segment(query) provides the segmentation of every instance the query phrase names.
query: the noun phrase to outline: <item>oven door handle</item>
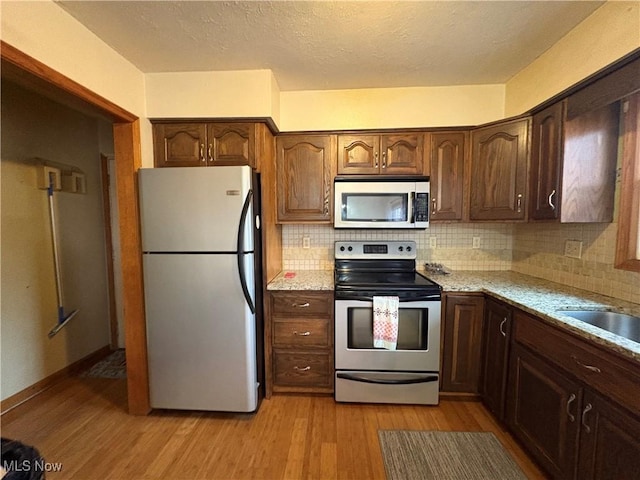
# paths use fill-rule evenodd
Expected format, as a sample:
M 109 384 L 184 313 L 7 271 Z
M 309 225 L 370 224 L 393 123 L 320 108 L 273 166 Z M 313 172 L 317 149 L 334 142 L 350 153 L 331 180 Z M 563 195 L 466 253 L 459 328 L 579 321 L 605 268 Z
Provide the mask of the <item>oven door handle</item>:
M 430 294 L 426 295 L 419 295 L 414 297 L 410 297 L 405 299 L 400 296 L 399 300 L 400 304 L 407 302 L 425 302 L 429 301 L 440 302 L 442 298 L 440 294 Z M 342 300 L 372 302 L 373 300 L 373 296 L 367 295 L 347 294 L 341 293 L 336 295 L 335 300 L 338 301 Z M 381 295 L 385 295 L 382 292 Z
M 359 376 L 354 374 L 344 373 L 336 373 L 337 378 L 354 381 L 365 383 L 377 384 L 398 385 L 409 384 L 428 383 L 438 381 L 439 377 L 435 375 L 420 376 L 412 378 L 402 379 L 377 379 Z

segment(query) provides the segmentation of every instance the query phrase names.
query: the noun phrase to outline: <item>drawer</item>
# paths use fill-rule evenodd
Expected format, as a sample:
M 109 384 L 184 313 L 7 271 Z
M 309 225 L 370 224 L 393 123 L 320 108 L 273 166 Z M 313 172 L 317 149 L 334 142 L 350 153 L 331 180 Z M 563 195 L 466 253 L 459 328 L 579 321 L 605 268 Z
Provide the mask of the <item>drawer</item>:
M 640 367 L 617 357 L 605 350 L 557 329 L 532 316 L 516 311 L 513 337 L 514 341 L 533 350 L 601 393 L 607 397 L 614 399 L 634 412 L 640 412 Z
M 320 316 L 331 317 L 333 310 L 333 293 L 306 292 L 298 291 L 296 292 L 285 292 L 271 293 L 271 311 L 272 315 L 299 316 Z
M 330 335 L 329 320 L 325 319 L 311 319 L 299 320 L 293 319 L 275 318 L 273 321 L 273 345 L 287 347 L 330 347 Z
M 331 386 L 333 375 L 333 369 L 330 354 L 326 352 L 284 352 L 274 351 L 274 381 L 275 385 L 290 386 L 319 387 L 327 388 Z

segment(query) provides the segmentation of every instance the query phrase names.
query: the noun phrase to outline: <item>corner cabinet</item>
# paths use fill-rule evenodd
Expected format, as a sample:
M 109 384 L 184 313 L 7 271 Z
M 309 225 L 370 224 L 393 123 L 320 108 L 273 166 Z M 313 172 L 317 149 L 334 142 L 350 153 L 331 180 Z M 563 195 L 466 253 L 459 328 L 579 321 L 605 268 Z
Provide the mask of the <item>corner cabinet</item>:
M 181 167 L 204 166 L 246 165 L 256 168 L 255 149 L 255 137 L 256 133 L 255 124 L 251 123 L 199 123 L 193 122 L 175 123 L 153 122 L 154 153 L 154 167 Z
M 272 291 L 268 293 L 266 332 L 267 356 L 266 362 L 267 396 L 274 392 L 333 393 L 334 370 L 333 331 L 333 291 Z
M 454 131 L 450 132 L 436 132 L 427 135 L 430 164 L 431 221 L 459 221 L 463 219 L 463 204 L 465 156 L 469 137 L 468 132 Z
M 337 171 L 338 175 L 353 174 L 423 175 L 424 133 L 410 134 L 362 135 L 338 135 L 338 160 Z
M 472 130 L 471 140 L 470 211 L 470 220 L 525 220 L 526 216 L 527 175 L 529 151 L 529 134 L 531 119 L 527 117 Z
M 336 135 L 278 135 L 276 139 L 277 204 L 277 223 L 331 223 L 332 219 L 333 204 L 332 185 L 336 160 Z
M 475 394 L 479 393 L 479 384 L 482 361 L 482 337 L 483 331 L 484 297 L 480 294 L 454 294 L 446 293 L 443 298 L 444 302 L 444 316 L 441 385 L 441 392 L 448 393 Z

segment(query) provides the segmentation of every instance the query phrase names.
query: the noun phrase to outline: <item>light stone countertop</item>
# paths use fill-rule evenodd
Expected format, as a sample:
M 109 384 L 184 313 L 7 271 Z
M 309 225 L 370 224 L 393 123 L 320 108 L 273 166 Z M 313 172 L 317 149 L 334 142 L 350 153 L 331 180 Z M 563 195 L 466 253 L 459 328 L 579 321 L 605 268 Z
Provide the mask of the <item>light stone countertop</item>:
M 611 349 L 625 357 L 640 363 L 640 344 L 562 314 L 561 310 L 575 310 L 594 309 L 620 312 L 640 317 L 640 305 L 510 271 L 455 271 L 447 275 L 434 274 L 419 269 L 420 273 L 442 286 L 443 292 L 478 292 L 488 294 L 504 302 L 531 314 L 542 318 L 554 325 L 589 339 L 596 343 Z M 282 271 L 268 286 L 267 290 L 334 290 L 334 270 L 300 270 L 293 272 Z

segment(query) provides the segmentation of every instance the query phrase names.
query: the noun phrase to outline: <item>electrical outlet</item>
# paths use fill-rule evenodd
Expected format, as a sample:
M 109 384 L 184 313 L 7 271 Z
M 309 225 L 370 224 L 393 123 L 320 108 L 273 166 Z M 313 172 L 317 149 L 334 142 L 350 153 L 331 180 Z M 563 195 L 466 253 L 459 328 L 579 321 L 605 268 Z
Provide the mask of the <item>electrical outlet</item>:
M 481 237 L 473 237 L 472 240 L 472 247 L 473 249 L 477 249 L 481 248 Z
M 302 248 L 305 249 L 309 249 L 310 247 L 310 237 L 308 236 L 304 236 L 302 240 Z
M 429 246 L 432 250 L 433 249 L 437 248 L 437 237 L 435 236 L 431 236 L 429 239 Z
M 581 258 L 583 241 L 574 240 L 566 240 L 565 243 L 564 255 L 568 257 L 579 259 Z

